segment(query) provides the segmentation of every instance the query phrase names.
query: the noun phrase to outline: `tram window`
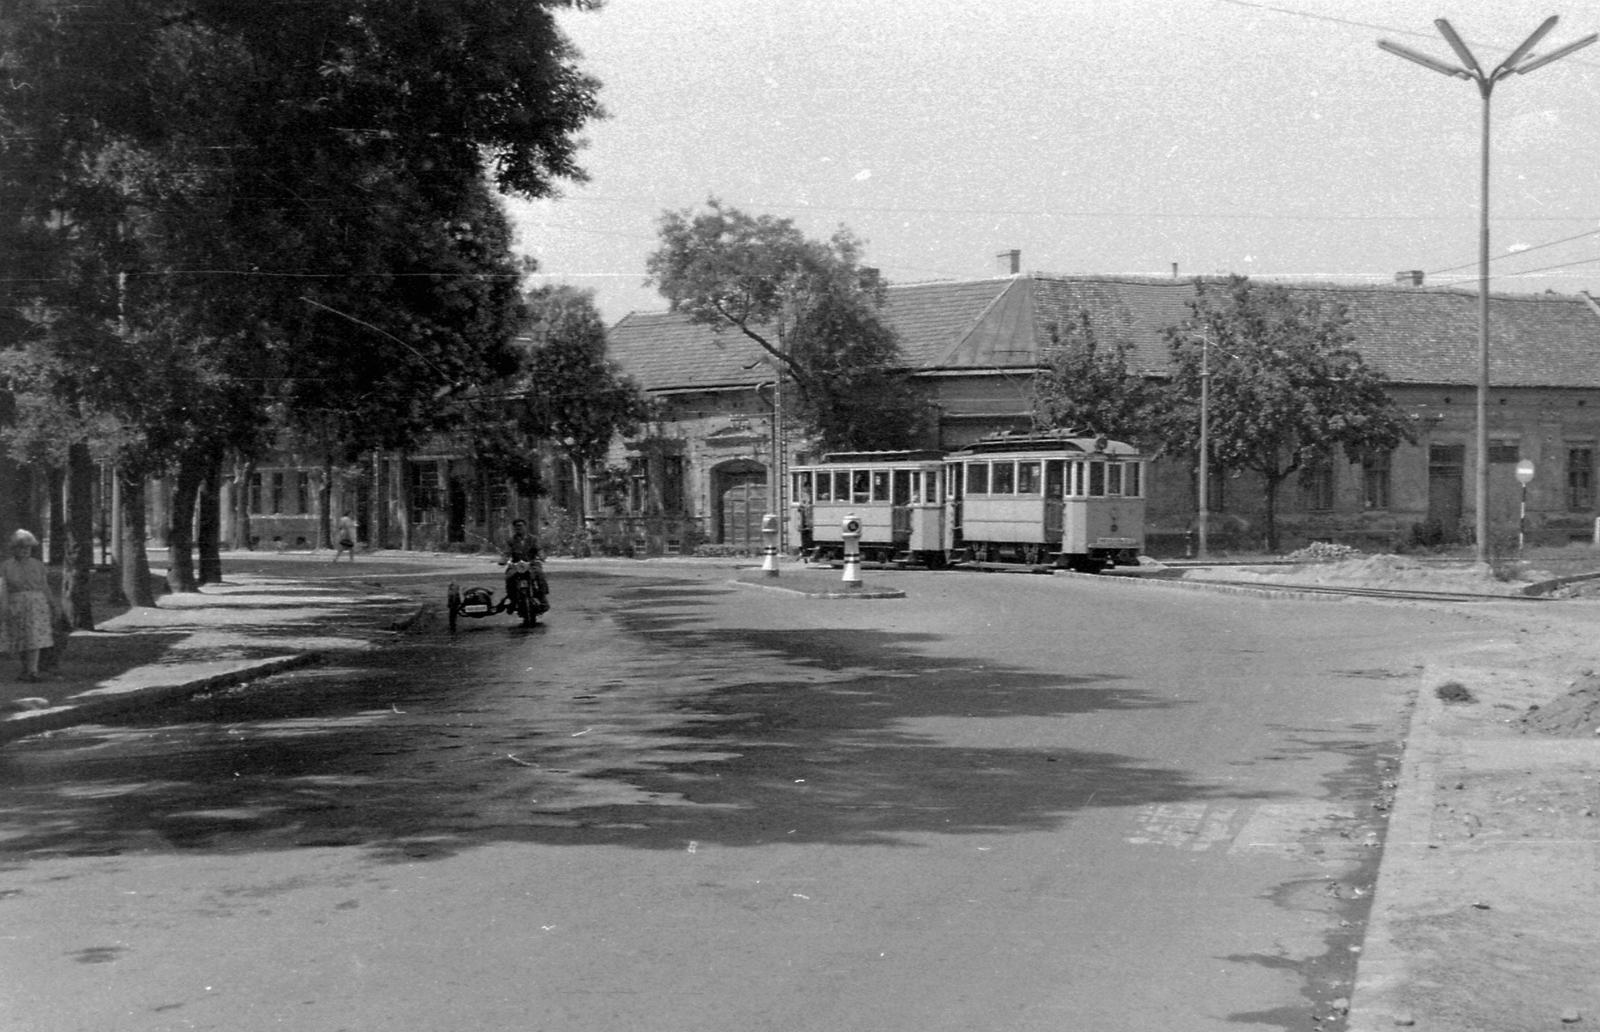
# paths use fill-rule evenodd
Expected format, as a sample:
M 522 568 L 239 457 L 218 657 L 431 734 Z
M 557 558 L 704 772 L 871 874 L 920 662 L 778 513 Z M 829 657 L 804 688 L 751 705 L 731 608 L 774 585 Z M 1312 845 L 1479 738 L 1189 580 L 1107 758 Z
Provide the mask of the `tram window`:
M 968 463 L 967 468 L 967 493 L 972 494 L 989 494 L 989 463 Z
M 794 481 L 793 495 L 795 501 L 803 503 L 811 502 L 811 475 L 808 471 L 795 474 Z
M 950 498 L 954 500 L 960 500 L 964 493 L 963 488 L 964 487 L 962 469 L 961 465 L 950 465 L 945 467 L 948 493 Z
M 826 472 L 818 472 L 816 479 L 816 500 L 821 502 L 832 500 L 832 476 Z
M 1040 462 L 1018 462 L 1017 467 L 1017 491 L 1018 495 L 1036 496 L 1040 495 Z
M 889 470 L 876 470 L 871 472 L 871 501 L 878 502 L 888 502 L 890 498 L 890 487 L 891 479 Z
M 893 505 L 905 505 L 910 504 L 912 497 L 912 489 L 911 482 L 912 472 L 908 470 L 895 470 L 892 476 L 892 490 L 890 500 Z
M 1123 491 L 1122 463 L 1107 463 L 1107 494 L 1114 495 L 1121 495 Z
M 990 494 L 1014 494 L 1016 489 L 1016 465 L 1011 462 L 995 462 L 992 468 Z
M 1070 479 L 1068 485 L 1068 494 L 1072 496 L 1080 496 L 1084 494 L 1084 462 L 1071 462 L 1070 467 Z
M 1087 494 L 1092 497 L 1104 496 L 1106 492 L 1105 462 L 1092 461 L 1088 463 L 1089 473 Z
M 1047 498 L 1058 499 L 1063 497 L 1064 492 L 1065 462 L 1058 460 L 1053 460 L 1045 463 L 1045 494 Z
M 843 470 L 833 472 L 833 498 L 835 502 L 846 503 L 850 501 L 850 472 Z
M 851 501 L 857 503 L 867 503 L 871 498 L 870 484 L 871 480 L 870 470 L 853 470 L 852 475 L 852 486 Z
M 1127 466 L 1126 482 L 1124 486 L 1124 492 L 1127 496 L 1134 497 L 1142 496 L 1141 472 L 1143 463 L 1137 462 L 1129 462 Z

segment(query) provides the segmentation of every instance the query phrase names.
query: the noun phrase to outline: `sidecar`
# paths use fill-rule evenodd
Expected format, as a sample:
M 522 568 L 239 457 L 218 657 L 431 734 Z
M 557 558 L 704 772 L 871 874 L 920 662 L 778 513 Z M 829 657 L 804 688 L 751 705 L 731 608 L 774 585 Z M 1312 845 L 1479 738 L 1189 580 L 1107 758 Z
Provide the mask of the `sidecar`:
M 491 589 L 473 585 L 463 589 L 457 582 L 451 582 L 448 587 L 447 600 L 448 623 L 451 634 L 456 632 L 459 618 L 480 618 L 493 616 L 512 609 L 510 597 L 497 602 Z

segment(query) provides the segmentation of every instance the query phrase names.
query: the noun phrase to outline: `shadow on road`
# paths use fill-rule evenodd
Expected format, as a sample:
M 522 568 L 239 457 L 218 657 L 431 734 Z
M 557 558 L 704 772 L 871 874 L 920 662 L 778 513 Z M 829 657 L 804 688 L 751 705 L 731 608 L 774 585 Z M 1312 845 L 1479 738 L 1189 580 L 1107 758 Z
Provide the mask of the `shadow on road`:
M 914 846 L 929 834 L 997 834 L 1058 828 L 1085 809 L 1238 797 L 1237 788 L 1195 781 L 1180 770 L 1105 751 L 1061 747 L 1048 722 L 1091 714 L 1182 706 L 1105 674 L 1048 672 L 984 659 L 929 655 L 934 636 L 865 630 L 704 629 L 701 612 L 725 587 L 664 581 L 610 588 L 623 633 L 602 653 L 553 673 L 531 666 L 516 676 L 470 667 L 473 648 L 436 639 L 404 641 L 374 656 L 369 669 L 312 671 L 188 702 L 111 727 L 83 728 L 0 752 L 6 802 L 0 812 L 0 861 L 138 850 L 263 850 L 332 845 L 368 848 L 380 859 L 416 860 L 501 840 L 682 850 L 690 841 L 739 847 L 780 842 Z

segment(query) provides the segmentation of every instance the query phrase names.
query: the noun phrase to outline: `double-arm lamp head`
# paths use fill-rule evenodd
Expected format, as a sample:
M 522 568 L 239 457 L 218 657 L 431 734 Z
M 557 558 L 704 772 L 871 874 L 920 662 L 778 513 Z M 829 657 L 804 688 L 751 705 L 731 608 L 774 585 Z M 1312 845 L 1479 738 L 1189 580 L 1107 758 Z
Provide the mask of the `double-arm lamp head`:
M 1512 74 L 1525 74 L 1568 55 L 1596 41 L 1598 34 L 1591 34 L 1546 54 L 1530 57 L 1533 47 L 1556 26 L 1559 17 L 1551 15 L 1529 37 L 1490 72 L 1485 72 L 1467 46 L 1446 19 L 1440 18 L 1434 23 L 1462 64 L 1457 66 L 1410 48 L 1382 39 L 1377 45 L 1386 51 L 1442 74 L 1475 81 L 1486 95 L 1496 82 Z

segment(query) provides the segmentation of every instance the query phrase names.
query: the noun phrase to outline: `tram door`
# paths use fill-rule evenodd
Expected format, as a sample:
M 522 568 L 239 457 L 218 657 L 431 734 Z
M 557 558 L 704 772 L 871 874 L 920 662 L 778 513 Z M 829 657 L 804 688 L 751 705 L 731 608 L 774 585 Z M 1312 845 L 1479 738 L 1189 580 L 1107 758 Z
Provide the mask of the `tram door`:
M 1061 460 L 1049 460 L 1045 462 L 1044 477 L 1045 512 L 1044 521 L 1044 538 L 1047 543 L 1059 546 L 1063 537 L 1064 525 L 1065 462 Z
M 724 474 L 721 498 L 721 518 L 722 544 L 757 549 L 764 547 L 761 531 L 762 518 L 767 509 L 767 476 L 764 470 Z

